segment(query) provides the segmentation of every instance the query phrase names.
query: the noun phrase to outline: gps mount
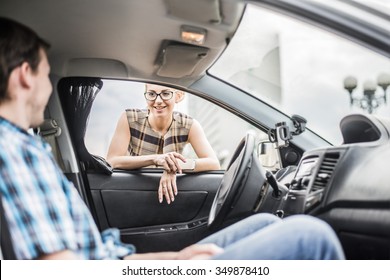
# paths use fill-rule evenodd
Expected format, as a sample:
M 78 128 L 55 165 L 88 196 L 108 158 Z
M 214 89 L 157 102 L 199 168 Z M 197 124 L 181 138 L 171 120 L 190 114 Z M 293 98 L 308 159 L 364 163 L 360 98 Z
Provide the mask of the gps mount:
M 289 143 L 289 142 L 293 137 L 302 133 L 305 131 L 307 120 L 301 116 L 297 115 L 292 115 L 291 120 L 295 129 L 294 131 L 290 131 L 289 127 L 287 126 L 286 122 L 280 122 L 275 124 L 275 128 L 268 131 L 268 135 L 269 139 L 270 142 L 275 143 L 276 148 L 288 147 Z

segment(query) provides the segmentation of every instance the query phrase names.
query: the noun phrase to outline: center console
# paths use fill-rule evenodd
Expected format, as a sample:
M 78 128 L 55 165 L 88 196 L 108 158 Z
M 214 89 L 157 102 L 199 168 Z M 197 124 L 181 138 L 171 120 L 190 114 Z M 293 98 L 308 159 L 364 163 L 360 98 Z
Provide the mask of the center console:
M 306 213 L 318 205 L 319 205 L 323 198 L 328 183 L 331 178 L 337 163 L 340 156 L 340 151 L 324 149 L 325 150 L 316 150 L 304 155 L 297 169 L 294 177 L 290 183 L 290 188 L 283 204 L 283 210 L 286 216 L 295 214 Z

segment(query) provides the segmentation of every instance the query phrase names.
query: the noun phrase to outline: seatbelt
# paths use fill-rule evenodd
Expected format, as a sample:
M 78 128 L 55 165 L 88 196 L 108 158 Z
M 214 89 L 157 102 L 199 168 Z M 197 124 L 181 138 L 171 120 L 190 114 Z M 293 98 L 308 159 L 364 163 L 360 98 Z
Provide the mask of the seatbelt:
M 3 206 L 1 192 L 0 193 L 0 220 L 1 240 L 1 249 L 4 261 L 5 260 L 16 260 L 16 256 L 14 251 L 7 221 L 5 217 L 5 214 Z
M 63 172 L 65 170 L 64 168 L 64 164 L 59 150 L 56 138 L 61 135 L 62 130 L 54 119 L 45 119 L 43 123 L 39 126 L 38 134 L 42 136 L 51 147 L 52 149 L 52 153 L 57 163 Z

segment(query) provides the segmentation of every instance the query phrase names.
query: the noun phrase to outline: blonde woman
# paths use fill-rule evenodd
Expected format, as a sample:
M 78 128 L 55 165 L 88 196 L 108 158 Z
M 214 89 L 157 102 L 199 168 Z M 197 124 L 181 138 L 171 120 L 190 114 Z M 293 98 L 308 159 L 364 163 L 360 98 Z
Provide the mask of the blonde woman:
M 107 154 L 107 160 L 114 168 L 135 169 L 151 166 L 163 167 L 164 171 L 160 180 L 158 192 L 158 197 L 160 204 L 164 197 L 169 205 L 173 201 L 178 193 L 176 182 L 176 173 L 180 173 L 184 170 L 191 170 L 195 172 L 220 169 L 220 164 L 199 123 L 188 115 L 174 111 L 175 104 L 183 100 L 184 92 L 163 86 L 151 84 L 146 84 L 144 94 L 148 109 L 127 109 L 121 116 L 119 120 Z M 187 159 L 183 157 L 182 152 L 184 147 L 187 143 L 191 144 L 197 156 L 197 159 Z

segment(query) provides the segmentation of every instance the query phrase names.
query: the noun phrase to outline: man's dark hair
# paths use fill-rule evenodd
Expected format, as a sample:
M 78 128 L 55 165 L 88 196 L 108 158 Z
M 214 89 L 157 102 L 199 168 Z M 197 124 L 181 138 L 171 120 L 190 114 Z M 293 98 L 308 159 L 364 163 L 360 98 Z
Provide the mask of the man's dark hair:
M 24 25 L 10 19 L 0 17 L 0 103 L 9 97 L 7 95 L 8 80 L 12 70 L 19 66 L 24 62 L 28 62 L 33 71 L 36 71 L 41 60 L 40 53 L 40 49 L 42 49 L 46 52 L 50 46 L 46 41 L 41 38 L 32 30 Z

